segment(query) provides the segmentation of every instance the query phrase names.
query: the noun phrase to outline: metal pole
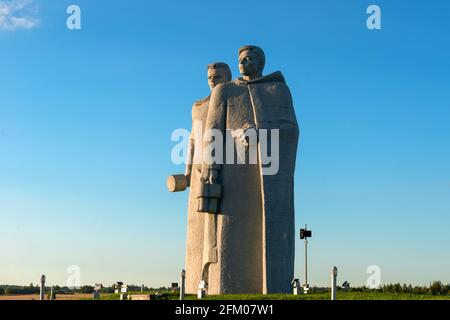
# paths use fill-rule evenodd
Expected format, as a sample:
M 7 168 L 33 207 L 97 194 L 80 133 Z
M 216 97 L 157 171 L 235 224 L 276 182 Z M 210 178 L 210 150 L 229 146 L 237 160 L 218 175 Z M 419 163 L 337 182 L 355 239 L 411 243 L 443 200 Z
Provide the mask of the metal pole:
M 331 300 L 336 300 L 337 284 L 337 267 L 333 267 L 331 273 Z
M 308 241 L 306 237 L 305 239 L 305 285 L 308 285 L 308 277 L 307 260 L 307 251 Z
M 182 270 L 181 275 L 181 279 L 180 283 L 181 281 L 180 294 L 180 300 L 184 300 L 185 296 L 185 274 L 186 274 L 185 270 Z
M 308 241 L 306 236 L 305 239 L 305 283 L 306 287 L 308 284 L 308 280 L 307 265 L 307 249 Z M 307 230 L 307 225 L 305 225 L 305 233 Z

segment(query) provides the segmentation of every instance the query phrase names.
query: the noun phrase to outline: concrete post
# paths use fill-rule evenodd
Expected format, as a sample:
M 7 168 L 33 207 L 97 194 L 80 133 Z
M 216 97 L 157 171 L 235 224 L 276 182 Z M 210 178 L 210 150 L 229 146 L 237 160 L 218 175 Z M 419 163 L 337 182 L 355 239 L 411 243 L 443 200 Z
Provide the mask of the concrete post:
M 184 300 L 185 296 L 185 281 L 186 273 L 184 269 L 183 269 L 181 273 L 181 279 L 180 284 L 181 282 L 180 291 L 180 300 Z
M 337 284 L 337 267 L 333 267 L 331 273 L 331 300 L 336 300 Z
M 44 300 L 46 298 L 44 297 L 45 291 L 45 283 L 46 279 L 45 275 L 42 275 L 40 281 L 41 281 L 40 292 L 40 300 Z

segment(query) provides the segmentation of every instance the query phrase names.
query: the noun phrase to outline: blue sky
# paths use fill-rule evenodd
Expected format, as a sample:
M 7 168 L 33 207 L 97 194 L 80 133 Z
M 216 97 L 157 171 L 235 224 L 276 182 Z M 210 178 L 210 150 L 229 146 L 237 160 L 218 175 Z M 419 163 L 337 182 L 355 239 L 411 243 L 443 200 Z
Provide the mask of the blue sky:
M 338 265 L 340 278 L 358 286 L 366 283 L 368 265 L 380 265 L 383 283 L 396 282 L 427 284 L 435 279 L 450 283 L 450 165 L 450 45 L 448 40 L 450 3 L 446 1 L 365 1 L 361 0 L 279 1 L 268 3 L 254 0 L 217 2 L 205 1 L 53 1 L 49 0 L 9 1 L 1 0 L 0 4 L 25 4 L 14 13 L 0 13 L 8 19 L 12 14 L 23 19 L 13 24 L 0 20 L 0 220 L 2 239 L 0 246 L 0 283 L 26 284 L 38 281 L 41 274 L 46 273 L 49 284 L 66 284 L 68 265 L 80 265 L 82 284 L 123 282 L 153 286 L 166 285 L 177 280 L 184 263 L 187 194 L 170 194 L 165 188 L 165 178 L 170 174 L 183 172 L 183 166 L 172 165 L 170 153 L 175 143 L 170 140 L 172 130 L 190 127 L 190 110 L 192 102 L 207 95 L 206 64 L 216 61 L 228 62 L 237 78 L 237 49 L 246 43 L 262 46 L 268 55 L 265 73 L 282 70 L 293 95 L 301 132 L 296 175 L 296 229 L 307 223 L 311 227 L 309 283 L 328 285 L 330 267 Z M 366 9 L 371 4 L 380 5 L 382 12 L 382 30 L 371 31 L 366 28 Z M 66 8 L 71 4 L 80 5 L 82 13 L 82 30 L 66 29 Z M 303 279 L 303 243 L 298 239 L 296 245 L 296 275 Z

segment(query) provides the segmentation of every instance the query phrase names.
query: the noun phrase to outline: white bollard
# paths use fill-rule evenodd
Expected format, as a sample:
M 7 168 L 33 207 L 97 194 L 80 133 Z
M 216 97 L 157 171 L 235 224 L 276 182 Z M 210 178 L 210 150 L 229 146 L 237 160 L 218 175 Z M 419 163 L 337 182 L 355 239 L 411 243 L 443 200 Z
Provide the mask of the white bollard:
M 121 293 L 120 296 L 120 300 L 128 300 L 128 294 L 126 293 Z
M 185 281 L 186 273 L 184 269 L 183 269 L 181 273 L 181 279 L 180 283 L 181 281 L 180 294 L 180 300 L 184 300 L 185 296 Z
M 337 267 L 334 266 L 332 269 L 331 274 L 331 300 L 336 300 L 337 284 Z
M 207 287 L 208 287 L 207 282 L 202 280 L 201 282 L 200 280 L 199 286 L 197 298 L 200 299 L 202 299 L 206 297 L 206 293 Z
M 44 297 L 45 291 L 45 283 L 46 279 L 45 275 L 42 275 L 40 281 L 41 281 L 40 292 L 40 300 L 44 300 L 46 298 Z
M 301 286 L 300 281 L 299 279 L 295 279 L 292 281 L 293 289 L 293 294 L 296 295 L 300 295 L 301 293 Z

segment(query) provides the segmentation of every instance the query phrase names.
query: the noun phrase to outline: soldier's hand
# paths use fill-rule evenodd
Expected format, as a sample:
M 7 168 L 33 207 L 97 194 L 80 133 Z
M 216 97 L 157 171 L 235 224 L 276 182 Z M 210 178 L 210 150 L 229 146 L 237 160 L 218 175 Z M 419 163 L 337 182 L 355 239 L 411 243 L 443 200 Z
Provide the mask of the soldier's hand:
M 210 171 L 209 177 L 209 181 L 211 184 L 215 184 L 218 183 L 219 172 L 216 170 L 210 169 L 212 170 L 208 170 Z
M 202 171 L 201 177 L 200 178 L 201 182 L 203 182 L 204 183 L 209 181 L 210 180 L 209 175 L 210 177 L 210 169 L 203 168 Z
M 203 170 L 202 171 L 201 181 L 205 183 L 215 184 L 218 183 L 219 173 L 219 171 L 217 170 L 208 168 Z
M 242 146 L 247 147 L 249 146 L 250 137 L 255 136 L 256 136 L 256 128 L 252 125 L 245 125 L 244 127 L 240 129 L 234 130 L 233 135 L 233 136 Z

